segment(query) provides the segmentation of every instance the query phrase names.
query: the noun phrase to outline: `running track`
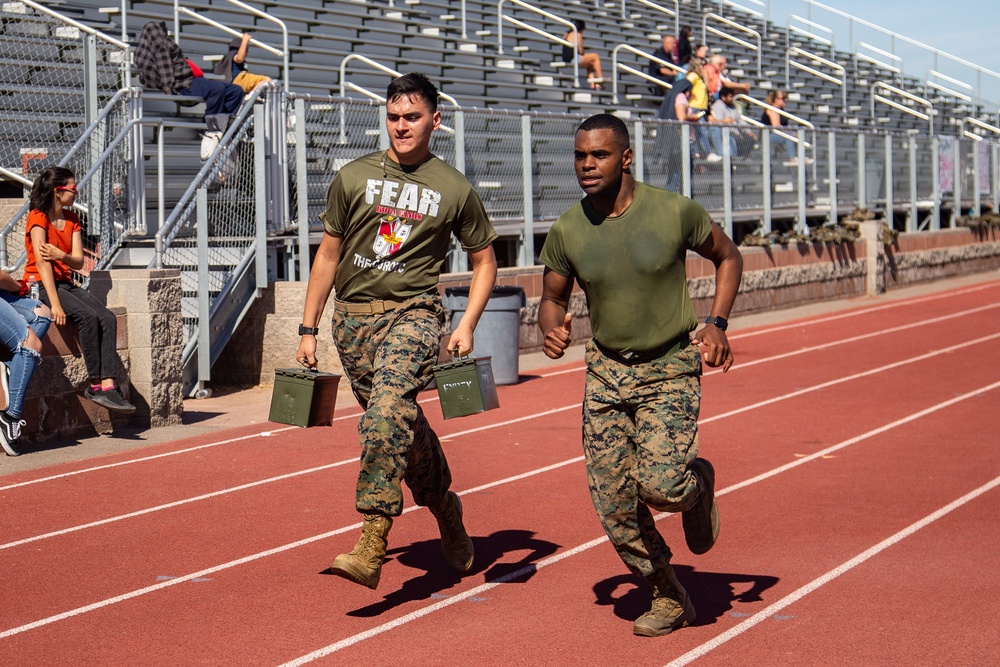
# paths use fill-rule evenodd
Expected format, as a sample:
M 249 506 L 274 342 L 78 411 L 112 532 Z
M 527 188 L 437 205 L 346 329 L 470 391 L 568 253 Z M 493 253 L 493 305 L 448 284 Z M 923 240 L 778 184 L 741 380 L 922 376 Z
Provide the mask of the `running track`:
M 477 554 L 474 572 L 460 579 L 442 562 L 433 517 L 410 502 L 390 534 L 390 557 L 376 593 L 323 573 L 334 555 L 353 546 L 360 525 L 352 504 L 357 455 L 356 410 L 343 410 L 330 428 L 242 428 L 0 478 L 0 665 L 377 665 L 475 664 L 480 665 L 769 665 L 994 664 L 1000 601 L 997 518 L 1000 514 L 1000 302 L 996 280 L 904 300 L 866 302 L 848 311 L 730 333 L 737 361 L 730 373 L 706 372 L 701 422 L 702 454 L 715 464 L 722 522 L 720 541 L 710 553 L 696 558 L 685 547 L 678 516 L 661 516 L 658 526 L 675 549 L 674 563 L 698 610 L 697 625 L 657 640 L 632 637 L 631 621 L 649 606 L 648 592 L 627 573 L 604 536 L 588 496 L 580 445 L 581 363 L 554 367 L 500 390 L 501 409 L 443 423 L 434 392 L 421 399 L 447 450 Z

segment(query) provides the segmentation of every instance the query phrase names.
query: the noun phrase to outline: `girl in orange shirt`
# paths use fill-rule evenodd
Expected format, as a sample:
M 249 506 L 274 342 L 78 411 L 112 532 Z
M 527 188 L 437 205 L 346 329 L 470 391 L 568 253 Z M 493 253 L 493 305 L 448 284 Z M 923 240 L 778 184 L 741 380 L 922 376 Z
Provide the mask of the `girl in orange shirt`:
M 24 273 L 25 281 L 33 277 L 41 284 L 40 299 L 51 308 L 53 321 L 59 326 L 64 326 L 68 317 L 78 325 L 80 344 L 89 377 L 89 384 L 84 393 L 85 397 L 110 410 L 128 414 L 135 412 L 135 407 L 124 399 L 114 383 L 114 371 L 117 360 L 116 342 L 117 336 L 116 316 L 94 296 L 73 282 L 72 272 L 83 268 L 82 232 L 79 218 L 71 209 L 76 196 L 75 176 L 70 170 L 60 167 L 50 167 L 42 172 L 33 184 L 30 196 L 30 210 L 26 226 L 27 261 Z

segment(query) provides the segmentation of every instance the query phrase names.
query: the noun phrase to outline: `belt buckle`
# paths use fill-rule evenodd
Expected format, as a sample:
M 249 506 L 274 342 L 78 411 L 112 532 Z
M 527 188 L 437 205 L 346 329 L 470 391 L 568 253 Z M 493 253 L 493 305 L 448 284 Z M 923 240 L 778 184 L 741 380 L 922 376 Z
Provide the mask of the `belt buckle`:
M 638 355 L 635 351 L 631 351 L 620 354 L 625 360 L 630 361 L 634 360 Z
M 381 301 L 372 301 L 369 306 L 372 314 L 380 314 L 385 312 L 384 302 L 380 300 Z

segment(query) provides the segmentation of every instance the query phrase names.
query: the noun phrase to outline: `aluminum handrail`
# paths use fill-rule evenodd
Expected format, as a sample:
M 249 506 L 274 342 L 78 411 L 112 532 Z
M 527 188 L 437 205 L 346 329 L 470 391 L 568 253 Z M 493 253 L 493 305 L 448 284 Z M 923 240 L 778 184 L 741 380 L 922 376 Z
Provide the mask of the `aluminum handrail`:
M 26 5 L 36 10 L 95 37 L 107 42 L 120 49 L 128 51 L 130 46 L 125 42 L 109 36 L 97 30 L 56 12 L 31 0 L 17 0 L 22 4 Z
M 751 118 L 740 116 L 743 123 L 759 128 L 768 130 L 774 134 L 788 139 L 797 144 L 799 142 L 798 137 L 766 124 Z M 812 144 L 805 142 L 804 145 L 807 148 L 812 148 Z
M 719 0 L 718 4 L 721 12 L 724 5 L 764 20 L 769 16 L 769 8 L 768 4 L 759 0 L 744 0 L 763 8 L 762 12 L 749 8 L 731 0 Z
M 257 45 L 283 58 L 283 88 L 285 92 L 289 92 L 289 53 L 288 30 L 286 24 L 279 19 L 238 0 L 225 0 L 228 2 L 259 18 L 270 21 L 278 25 L 282 34 L 282 50 L 280 54 L 274 52 L 271 48 L 256 40 L 252 40 Z M 200 15 L 180 5 L 180 0 L 174 0 L 174 40 L 179 43 L 180 35 L 180 16 L 182 12 L 217 28 L 237 36 L 241 33 Z
M 983 137 L 975 134 L 965 129 L 965 124 L 968 123 L 994 133 L 1000 136 L 1000 127 L 998 127 L 972 117 L 965 117 L 960 123 L 960 136 L 965 136 L 973 139 L 977 141 L 984 141 Z
M 833 61 L 797 47 L 790 47 L 786 52 L 786 88 L 791 86 L 790 68 L 793 67 L 840 86 L 842 92 L 842 105 L 846 110 L 847 104 L 847 73 L 845 68 Z M 832 76 L 796 61 L 792 60 L 792 55 L 801 55 L 840 73 L 842 78 L 838 80 Z
M 678 74 L 687 70 L 667 61 L 662 60 L 626 44 L 620 44 L 615 46 L 612 52 L 612 83 L 613 103 L 618 104 L 618 69 L 640 76 L 639 77 L 668 89 L 673 88 L 670 84 L 662 80 L 618 62 L 618 56 L 621 51 L 626 51 L 673 70 Z
M 802 17 L 793 14 L 789 16 L 786 29 L 786 49 L 791 47 L 790 40 L 793 32 L 811 39 L 826 45 L 830 48 L 831 54 L 835 52 L 834 41 L 835 36 L 833 30 L 827 27 Z M 796 21 L 807 25 L 811 28 L 829 34 L 829 39 L 823 37 L 807 30 L 799 28 L 792 23 Z
M 221 154 L 221 150 L 229 144 L 238 131 L 246 118 L 252 111 L 255 102 L 264 92 L 271 91 L 277 88 L 276 82 L 268 82 L 257 87 L 253 92 L 249 94 L 237 113 L 232 119 L 226 131 L 213 154 L 205 162 L 188 187 L 178 201 L 173 210 L 154 237 L 155 253 L 155 268 L 162 268 L 165 238 L 168 233 L 172 232 L 178 221 L 185 212 L 187 205 L 200 185 L 216 167 L 217 157 Z
M 347 63 L 353 60 L 358 60 L 378 70 L 397 78 L 404 75 L 400 72 L 361 54 L 350 54 L 342 59 L 340 67 L 340 77 L 341 97 L 346 97 L 345 93 L 345 89 L 349 88 L 363 94 L 367 95 L 384 103 L 385 98 L 346 81 L 346 67 Z M 461 106 L 455 98 L 445 93 L 439 91 L 438 96 L 448 102 L 458 110 Z
M 734 100 L 742 100 L 761 107 L 768 110 L 774 111 L 783 117 L 787 118 L 812 130 L 816 130 L 814 124 L 805 119 L 790 113 L 744 94 L 739 94 L 734 97 Z
M 674 4 L 674 10 L 669 9 L 649 0 L 632 0 L 632 1 L 674 17 L 674 35 L 679 34 L 680 27 L 679 6 L 679 0 L 668 0 Z M 626 0 L 622 0 L 621 5 L 621 15 L 622 19 L 627 19 Z
M 760 77 L 762 73 L 762 39 L 759 32 L 715 13 L 708 13 L 704 15 L 702 23 L 703 35 L 702 41 L 707 43 L 707 34 L 710 32 L 723 38 L 743 46 L 748 49 L 756 51 L 758 64 L 757 69 L 757 76 Z M 731 27 L 756 37 L 756 45 L 751 44 L 743 40 L 722 31 L 714 27 L 710 28 L 707 25 L 709 19 L 713 19 Z
M 855 73 L 859 70 L 858 61 L 862 60 L 869 63 L 877 65 L 892 72 L 898 76 L 902 74 L 902 58 L 893 54 L 863 42 L 859 42 L 857 49 L 854 53 L 853 57 Z M 890 59 L 899 64 L 898 67 L 861 53 L 860 49 L 866 49 L 873 52 Z
M 572 61 L 574 72 L 573 87 L 579 87 L 579 57 L 577 53 L 579 37 L 575 24 L 566 19 L 534 6 L 520 0 L 499 0 L 497 7 L 498 37 L 498 53 L 503 55 L 503 22 L 505 21 L 540 35 L 563 46 L 568 46 L 572 48 L 575 56 Z M 572 42 L 530 25 L 512 17 L 504 15 L 502 11 L 505 1 L 545 17 L 557 23 L 568 27 L 573 36 Z
M 934 131 L 933 115 L 935 115 L 933 104 L 928 100 L 891 85 L 883 81 L 877 81 L 871 85 L 870 94 L 870 117 L 875 120 L 875 102 L 877 101 L 929 122 L 929 132 L 933 137 Z M 926 106 L 929 110 L 927 114 L 922 113 L 886 98 L 875 93 L 877 87 L 899 95 L 916 103 Z
M 981 66 L 954 55 L 929 46 L 922 42 L 905 36 L 854 16 L 846 12 L 830 7 L 815 0 L 802 0 L 810 7 L 816 7 L 847 19 L 849 23 L 849 33 L 850 51 L 854 52 L 853 35 L 853 23 L 857 23 L 896 39 L 934 54 L 935 64 L 933 68 L 937 69 L 937 60 L 939 56 L 961 65 L 974 69 L 977 73 L 978 82 L 977 87 L 977 93 L 980 99 L 984 99 L 982 87 L 982 74 L 1000 80 L 1000 73 Z
M 931 78 L 942 79 L 952 84 L 970 92 L 974 92 L 973 86 L 954 78 L 930 69 L 925 85 L 925 94 L 929 96 L 926 90 L 928 88 L 941 92 L 967 102 L 972 102 L 972 97 L 953 88 L 940 84 Z
M 130 94 L 137 96 L 141 95 L 142 89 L 138 86 L 121 88 L 105 105 L 93 122 L 84 131 L 74 144 L 55 165 L 62 167 L 69 163 L 76 153 L 97 129 L 101 123 L 114 108 L 123 95 Z M 18 212 L 0 231 L 0 257 L 6 257 L 6 238 L 15 224 L 27 211 L 29 203 L 25 203 Z M 16 179 L 24 183 L 23 177 L 18 176 Z M 26 185 L 31 186 L 33 182 L 28 181 Z

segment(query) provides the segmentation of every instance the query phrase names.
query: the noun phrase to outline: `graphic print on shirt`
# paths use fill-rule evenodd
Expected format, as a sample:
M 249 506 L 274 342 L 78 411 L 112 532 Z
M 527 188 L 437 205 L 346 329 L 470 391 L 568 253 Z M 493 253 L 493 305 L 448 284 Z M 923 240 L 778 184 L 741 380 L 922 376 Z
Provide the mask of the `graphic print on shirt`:
M 388 215 L 380 219 L 378 232 L 372 248 L 380 260 L 398 252 L 409 236 L 412 226 L 402 219 L 394 215 Z

